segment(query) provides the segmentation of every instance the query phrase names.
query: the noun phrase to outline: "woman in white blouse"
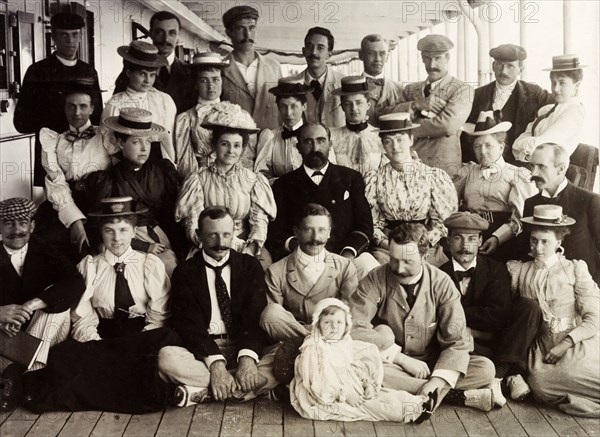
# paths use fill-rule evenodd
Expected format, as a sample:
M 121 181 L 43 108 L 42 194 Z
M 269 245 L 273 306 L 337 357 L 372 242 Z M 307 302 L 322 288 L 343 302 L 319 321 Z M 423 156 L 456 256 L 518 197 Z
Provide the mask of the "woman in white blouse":
M 216 156 L 215 162 L 190 175 L 186 180 L 180 192 L 175 213 L 175 221 L 183 221 L 188 239 L 198 247 L 199 243 L 197 234 L 199 214 L 208 206 L 225 206 L 229 211 L 235 223 L 234 249 L 257 256 L 265 266 L 270 263 L 270 257 L 263 246 L 267 236 L 268 222 L 276 217 L 276 205 L 271 188 L 265 176 L 255 173 L 242 165 L 240 161 L 247 145 L 249 136 L 258 131 L 252 117 L 240 107 L 235 105 L 236 112 L 231 112 L 229 107 L 225 108 L 217 107 L 206 116 L 203 126 L 212 130 L 212 143 Z
M 561 145 L 571 154 L 575 151 L 580 141 L 585 115 L 585 110 L 578 96 L 579 87 L 583 77 L 582 65 L 579 64 L 579 58 L 574 55 L 562 55 L 553 57 L 553 67 L 544 71 L 550 71 L 552 94 L 557 103 L 544 106 L 539 109 L 537 118 L 527 126 L 526 130 L 513 143 L 512 150 L 516 159 L 520 161 L 528 161 L 533 151 L 538 145 L 546 143 L 553 143 Z

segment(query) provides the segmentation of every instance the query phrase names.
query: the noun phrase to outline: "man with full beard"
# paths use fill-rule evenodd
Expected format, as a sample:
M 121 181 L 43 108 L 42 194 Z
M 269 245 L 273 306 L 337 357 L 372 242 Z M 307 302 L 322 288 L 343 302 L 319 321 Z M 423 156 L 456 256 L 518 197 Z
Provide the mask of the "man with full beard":
M 299 131 L 297 147 L 304 164 L 299 168 L 279 178 L 273 185 L 273 191 L 278 211 L 277 218 L 270 224 L 266 244 L 275 261 L 282 258 L 295 250 L 298 245 L 298 240 L 294 233 L 294 223 L 306 203 L 316 203 L 325 207 L 331 214 L 332 230 L 325 248 L 329 251 L 353 260 L 360 279 L 379 263 L 366 251 L 373 234 L 373 224 L 371 212 L 364 193 L 365 187 L 362 177 L 357 171 L 330 163 L 328 159 L 331 142 L 329 129 L 322 123 L 310 123 L 302 126 Z

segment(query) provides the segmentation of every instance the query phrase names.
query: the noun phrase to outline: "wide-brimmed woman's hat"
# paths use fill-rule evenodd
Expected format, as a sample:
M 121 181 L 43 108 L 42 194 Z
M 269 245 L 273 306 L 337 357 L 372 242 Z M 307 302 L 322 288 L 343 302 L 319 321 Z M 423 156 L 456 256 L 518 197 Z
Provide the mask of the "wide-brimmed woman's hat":
M 222 69 L 230 66 L 229 60 L 223 60 L 218 53 L 210 52 L 200 52 L 193 55 L 192 62 L 186 66 L 194 69 L 207 68 L 218 68 Z
M 309 85 L 305 84 L 303 80 L 296 79 L 291 77 L 285 78 L 279 78 L 277 86 L 269 89 L 269 92 L 277 96 L 284 96 L 291 97 L 299 95 L 303 95 L 308 94 L 313 92 L 313 88 Z
M 99 89 L 98 82 L 92 77 L 77 77 L 66 80 L 60 82 L 57 89 L 59 93 L 65 96 L 70 94 L 79 93 L 91 95 L 99 94 L 107 91 Z
M 144 213 L 148 211 L 148 209 L 142 205 L 138 205 L 131 196 L 126 196 L 122 197 L 117 197 L 105 198 L 100 201 L 101 205 L 101 211 L 90 212 L 88 215 L 92 217 L 114 217 L 135 215 Z
M 208 129 L 225 128 L 242 133 L 258 133 L 260 130 L 250 114 L 244 110 L 238 105 L 227 102 L 222 102 L 213 106 L 213 110 L 206 115 L 201 126 Z
M 117 50 L 118 54 L 125 60 L 131 63 L 145 67 L 154 68 L 160 68 L 168 65 L 167 59 L 158 53 L 158 48 L 153 45 L 146 42 L 136 40 L 131 42 L 128 46 L 120 46 Z
M 480 136 L 502 132 L 506 132 L 511 129 L 512 123 L 510 122 L 497 120 L 493 110 L 481 111 L 475 124 L 471 123 L 466 123 L 463 128 L 464 132 L 471 136 Z
M 563 71 L 568 71 L 577 70 L 588 66 L 580 64 L 578 55 L 568 54 L 566 55 L 553 56 L 552 61 L 552 68 L 546 68 L 542 71 L 558 72 Z
M 341 87 L 333 90 L 332 94 L 339 96 L 357 94 L 366 94 L 373 91 L 376 87 L 373 85 L 368 83 L 366 77 L 360 76 L 346 76 L 341 79 Z
M 409 113 L 403 112 L 399 112 L 395 113 L 387 114 L 383 115 L 378 118 L 379 128 L 374 130 L 380 133 L 388 133 L 399 132 L 416 128 L 421 125 L 412 123 L 411 117 Z
M 533 216 L 521 218 L 521 221 L 527 224 L 532 225 L 549 227 L 570 226 L 577 222 L 574 219 L 566 215 L 563 215 L 563 208 L 558 205 L 551 205 L 547 204 L 543 205 L 534 206 L 533 212 Z
M 165 128 L 157 124 L 152 122 L 152 113 L 148 110 L 137 108 L 122 108 L 120 111 L 119 116 L 108 117 L 103 122 L 106 127 L 114 131 L 133 136 L 149 136 L 165 132 Z

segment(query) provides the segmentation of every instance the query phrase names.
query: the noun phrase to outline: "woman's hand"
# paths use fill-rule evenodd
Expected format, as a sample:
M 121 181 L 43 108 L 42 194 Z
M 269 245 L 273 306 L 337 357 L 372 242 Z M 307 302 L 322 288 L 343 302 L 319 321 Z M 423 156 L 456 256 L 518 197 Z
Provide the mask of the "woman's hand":
M 570 348 L 574 345 L 571 340 L 567 337 L 548 352 L 544 358 L 544 362 L 547 364 L 555 364 L 560 361 L 560 360 Z
M 162 253 L 166 250 L 166 246 L 160 243 L 151 243 L 147 252 L 157 256 Z
M 70 238 L 71 243 L 81 252 L 84 244 L 87 244 L 89 247 L 89 242 L 87 236 L 82 220 L 77 220 L 71 224 L 69 228 Z

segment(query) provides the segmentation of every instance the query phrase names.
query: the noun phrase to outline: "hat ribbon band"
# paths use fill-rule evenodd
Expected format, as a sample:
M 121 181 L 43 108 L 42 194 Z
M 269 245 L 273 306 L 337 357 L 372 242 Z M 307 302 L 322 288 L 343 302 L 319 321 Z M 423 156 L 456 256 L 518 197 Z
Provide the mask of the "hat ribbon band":
M 487 117 L 485 121 L 483 122 L 477 122 L 475 126 L 475 132 L 485 131 L 491 129 L 497 125 L 497 122 L 493 119 L 491 117 Z
M 152 122 L 137 122 L 129 120 L 122 118 L 122 116 L 119 116 L 118 121 L 121 126 L 134 129 L 150 129 L 152 126 Z
M 412 122 L 409 120 L 391 120 L 389 121 L 380 121 L 380 130 L 405 129 L 404 128 L 412 127 Z
M 566 216 L 562 216 L 558 218 L 546 218 L 538 217 L 534 215 L 534 220 L 539 222 L 553 224 L 558 224 L 566 222 L 565 217 Z
M 553 67 L 553 68 L 557 69 L 564 68 L 578 68 L 580 64 L 578 59 L 573 59 L 575 60 L 570 60 L 554 62 Z
M 356 83 L 344 84 L 342 86 L 342 91 L 345 92 L 360 92 L 369 91 L 368 84 L 365 80 L 365 82 Z
M 158 56 L 160 56 L 156 53 L 149 53 L 143 52 L 139 50 L 134 47 L 129 47 L 128 52 L 131 56 L 139 60 L 144 61 L 152 62 L 156 61 Z

